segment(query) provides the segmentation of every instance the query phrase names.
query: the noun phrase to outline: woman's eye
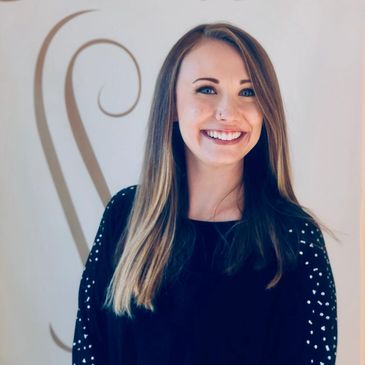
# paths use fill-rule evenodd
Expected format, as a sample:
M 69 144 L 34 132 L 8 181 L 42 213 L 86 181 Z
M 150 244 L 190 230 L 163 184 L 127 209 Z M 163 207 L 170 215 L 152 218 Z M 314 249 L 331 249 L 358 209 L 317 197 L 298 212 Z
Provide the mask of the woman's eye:
M 216 92 L 214 88 L 210 86 L 204 86 L 197 89 L 198 94 L 199 93 L 206 94 L 216 94 Z M 251 88 L 246 88 L 242 90 L 241 89 L 240 96 L 251 97 L 255 96 L 254 90 Z
M 208 86 L 204 86 L 197 89 L 198 94 L 199 93 L 208 94 L 215 94 L 215 91 L 213 87 Z
M 245 88 L 247 89 L 243 89 L 240 93 L 240 95 L 249 97 L 254 96 L 255 96 L 254 90 L 251 88 Z

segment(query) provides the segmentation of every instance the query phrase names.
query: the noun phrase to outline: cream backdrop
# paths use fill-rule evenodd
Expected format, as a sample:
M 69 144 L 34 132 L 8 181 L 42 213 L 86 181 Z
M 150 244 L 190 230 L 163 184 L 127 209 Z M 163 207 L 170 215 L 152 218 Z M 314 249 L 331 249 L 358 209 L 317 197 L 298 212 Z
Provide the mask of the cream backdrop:
M 287 112 L 296 191 L 302 203 L 310 207 L 338 234 L 341 244 L 325 237 L 337 287 L 339 336 L 337 365 L 359 365 L 361 360 L 360 200 L 361 122 L 362 73 L 364 69 L 365 2 L 358 0 L 176 0 L 137 1 L 127 0 L 75 0 L 71 2 L 36 0 L 0 0 L 0 149 L 1 153 L 0 256 L 0 365 L 69 364 L 77 302 L 77 293 L 83 262 L 92 243 L 107 199 L 121 188 L 137 182 L 141 163 L 147 115 L 157 72 L 167 51 L 183 32 L 199 22 L 226 20 L 237 24 L 253 34 L 264 46 L 273 60 L 280 82 Z

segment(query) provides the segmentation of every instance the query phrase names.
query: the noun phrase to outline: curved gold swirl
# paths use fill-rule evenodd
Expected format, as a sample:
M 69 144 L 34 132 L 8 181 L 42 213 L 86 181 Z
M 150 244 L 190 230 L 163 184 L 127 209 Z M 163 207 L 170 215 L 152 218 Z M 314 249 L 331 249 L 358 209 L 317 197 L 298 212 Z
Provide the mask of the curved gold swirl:
M 38 131 L 43 149 L 52 178 L 59 198 L 79 254 L 79 256 L 83 264 L 85 263 L 89 250 L 87 243 L 85 238 L 73 203 L 61 167 L 52 139 L 48 125 L 45 111 L 44 100 L 44 94 L 42 85 L 43 77 L 44 64 L 48 49 L 52 40 L 58 31 L 68 22 L 79 15 L 84 14 L 94 10 L 85 10 L 70 15 L 58 22 L 47 35 L 43 43 L 39 52 L 36 64 L 34 83 L 34 98 L 35 114 Z
M 53 325 L 49 325 L 49 329 L 51 336 L 53 340 L 56 344 L 58 346 L 62 349 L 67 352 L 71 352 L 72 351 L 71 347 L 68 346 L 63 343 L 59 338 L 55 332 L 52 326 Z
M 40 137 L 41 143 L 55 187 L 69 226 L 81 260 L 84 265 L 89 251 L 87 243 L 85 238 L 73 203 L 62 171 L 52 139 L 48 125 L 45 111 L 43 87 L 42 87 L 44 64 L 48 49 L 52 40 L 58 31 L 68 22 L 79 15 L 89 12 L 94 10 L 85 10 L 70 15 L 58 22 L 47 35 L 42 45 L 37 58 L 34 80 L 34 98 L 35 114 L 38 131 Z M 70 347 L 66 346 L 56 335 L 50 324 L 50 330 L 51 336 L 57 346 L 66 351 L 71 352 Z
M 106 111 L 102 106 L 100 100 L 102 89 L 99 91 L 98 98 L 98 105 L 101 111 L 105 114 L 111 117 L 122 117 L 128 114 L 133 111 L 133 110 L 136 106 L 139 100 L 141 93 L 141 84 L 142 86 L 141 78 L 141 74 L 139 66 L 137 61 L 132 53 L 124 46 L 111 40 L 105 39 L 101 39 L 99 40 L 95 40 L 99 43 L 108 43 L 119 47 L 123 49 L 129 56 L 132 60 L 135 66 L 137 72 L 138 80 L 138 90 L 136 98 L 134 102 L 130 108 L 123 112 L 117 113 L 111 113 Z
M 54 184 L 78 252 L 83 265 L 88 257 L 89 249 L 78 218 L 57 154 L 50 132 L 46 115 L 44 101 L 44 93 L 42 84 L 43 80 L 44 64 L 48 50 L 53 39 L 60 29 L 67 23 L 73 19 L 81 15 L 95 10 L 90 9 L 78 12 L 70 15 L 57 22 L 47 35 L 41 46 L 36 63 L 34 79 L 34 102 L 36 123 L 41 143 Z M 113 117 L 123 116 L 131 112 L 135 107 L 138 102 L 141 91 L 141 79 L 140 70 L 137 62 L 134 57 L 128 49 L 119 43 L 106 39 L 98 39 L 86 43 L 76 51 L 68 67 L 65 83 L 65 96 L 67 112 L 75 140 L 91 178 L 102 201 L 105 206 L 110 197 L 110 193 L 103 175 L 87 135 L 80 116 L 75 99 L 72 83 L 72 73 L 75 61 L 80 52 L 89 46 L 102 43 L 108 43 L 119 47 L 128 53 L 132 59 L 136 67 L 138 75 L 138 94 L 134 103 L 127 111 L 117 114 L 108 113 L 100 106 L 100 91 L 99 93 L 98 104 L 100 109 L 106 114 Z M 52 339 L 58 347 L 68 352 L 71 352 L 71 348 L 63 343 L 59 338 L 50 324 L 49 328 Z M 9 1 L 18 1 L 16 0 L 6 0 Z
M 136 99 L 131 107 L 124 112 L 113 114 L 104 110 L 100 104 L 100 95 L 101 91 L 99 92 L 98 103 L 100 109 L 107 115 L 113 117 L 121 117 L 130 113 L 136 106 L 140 97 L 141 91 L 141 77 L 139 65 L 131 52 L 123 45 L 115 41 L 108 39 L 95 39 L 86 43 L 75 52 L 69 64 L 67 71 L 65 83 L 65 95 L 66 107 L 71 128 L 80 153 L 91 178 L 98 193 L 105 207 L 110 198 L 110 193 L 106 182 L 94 152 L 81 119 L 77 105 L 73 87 L 72 78 L 74 66 L 78 55 L 87 48 L 99 44 L 109 44 L 118 47 L 126 52 L 131 58 L 136 68 L 138 77 L 138 91 Z

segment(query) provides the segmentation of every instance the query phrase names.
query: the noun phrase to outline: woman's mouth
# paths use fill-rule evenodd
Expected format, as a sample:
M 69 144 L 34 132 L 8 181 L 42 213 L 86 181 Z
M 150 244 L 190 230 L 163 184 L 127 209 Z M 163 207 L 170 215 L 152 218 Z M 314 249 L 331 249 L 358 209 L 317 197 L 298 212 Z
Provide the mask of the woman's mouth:
M 247 134 L 246 132 L 238 131 L 232 131 L 226 132 L 228 131 L 207 130 L 202 130 L 202 134 L 206 137 L 210 139 L 212 141 L 218 144 L 234 144 L 240 141 Z
M 207 130 L 205 131 L 208 136 L 216 139 L 225 140 L 233 140 L 238 138 L 241 136 L 242 132 L 239 131 L 235 132 L 223 132 L 212 130 Z

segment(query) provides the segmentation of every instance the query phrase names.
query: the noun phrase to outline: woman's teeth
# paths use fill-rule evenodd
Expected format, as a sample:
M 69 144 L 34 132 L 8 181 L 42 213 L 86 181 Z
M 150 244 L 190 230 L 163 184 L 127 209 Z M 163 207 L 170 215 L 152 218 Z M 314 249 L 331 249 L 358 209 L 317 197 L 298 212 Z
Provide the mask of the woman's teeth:
M 220 132 L 208 130 L 206 132 L 210 137 L 222 140 L 233 140 L 238 138 L 241 136 L 242 132 Z

